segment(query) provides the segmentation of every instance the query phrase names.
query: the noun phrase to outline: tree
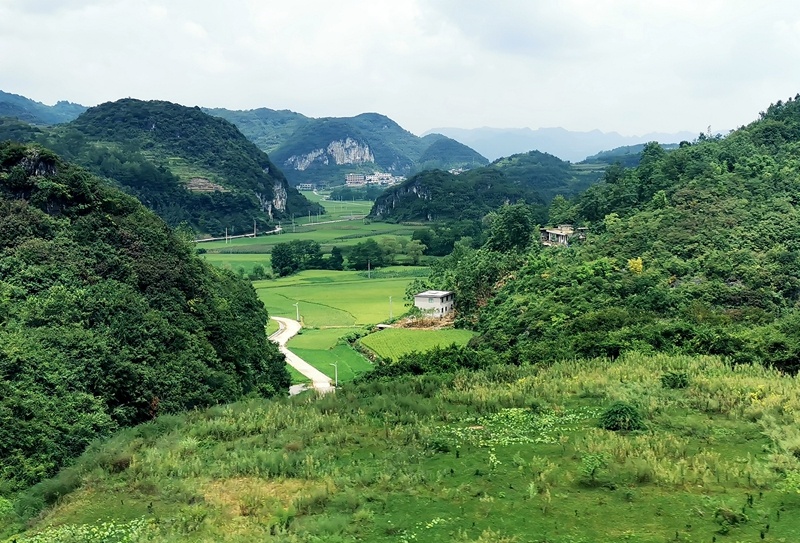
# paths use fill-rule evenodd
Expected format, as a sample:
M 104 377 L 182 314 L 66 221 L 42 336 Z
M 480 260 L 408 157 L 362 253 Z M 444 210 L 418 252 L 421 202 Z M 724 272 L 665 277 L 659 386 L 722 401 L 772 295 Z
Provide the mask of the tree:
M 271 253 L 271 265 L 274 273 L 280 276 L 284 276 L 289 275 L 297 271 L 297 264 L 291 245 L 288 243 L 281 243 L 274 246 Z
M 553 224 L 567 224 L 573 222 L 577 210 L 561 195 L 557 195 L 551 203 L 549 213 L 550 222 Z
M 414 265 L 418 264 L 426 248 L 426 246 L 417 240 L 411 240 L 406 246 L 405 250 L 407 255 L 411 258 Z
M 397 239 L 394 237 L 382 237 L 380 243 L 380 245 L 384 255 L 386 262 L 390 264 L 394 263 L 395 256 L 399 251 L 400 248 Z
M 312 240 L 294 240 L 287 243 L 278 244 L 273 247 L 272 256 L 272 266 L 273 270 L 277 275 L 284 276 L 304 270 L 309 269 L 323 269 L 322 251 L 319 243 Z
M 342 270 L 344 266 L 344 260 L 341 249 L 335 246 L 331 249 L 331 255 L 327 262 L 328 269 L 335 270 Z
M 493 218 L 487 247 L 492 250 L 501 252 L 516 251 L 525 249 L 531 245 L 534 225 L 529 207 L 524 202 L 511 205 L 506 204 L 498 210 L 497 215 Z
M 384 265 L 383 257 L 383 253 L 380 247 L 374 239 L 369 239 L 364 242 L 360 242 L 353 247 L 348 257 L 348 262 L 350 267 L 357 270 L 365 270 L 369 267 L 376 268 Z

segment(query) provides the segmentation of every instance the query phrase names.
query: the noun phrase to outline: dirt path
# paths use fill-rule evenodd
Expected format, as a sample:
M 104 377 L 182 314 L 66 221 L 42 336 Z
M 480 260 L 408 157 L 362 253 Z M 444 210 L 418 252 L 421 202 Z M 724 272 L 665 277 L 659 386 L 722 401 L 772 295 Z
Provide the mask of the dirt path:
M 331 379 L 323 373 L 309 364 L 298 356 L 290 351 L 286 346 L 287 342 L 298 333 L 303 326 L 295 320 L 279 317 L 269 317 L 279 323 L 280 329 L 270 336 L 270 340 L 278 344 L 281 351 L 285 356 L 288 363 L 306 377 L 312 381 L 313 388 L 322 393 L 326 393 L 335 389 L 331 384 Z M 305 385 L 295 385 L 290 388 L 290 395 L 296 394 L 305 389 Z

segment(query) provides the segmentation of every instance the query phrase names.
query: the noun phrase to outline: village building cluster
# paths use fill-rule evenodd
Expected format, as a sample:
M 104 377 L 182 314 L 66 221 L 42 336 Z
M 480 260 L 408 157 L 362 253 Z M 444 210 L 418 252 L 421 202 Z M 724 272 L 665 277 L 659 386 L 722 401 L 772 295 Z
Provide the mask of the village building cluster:
M 361 174 L 349 173 L 345 175 L 346 182 L 346 186 L 351 187 L 362 187 L 368 185 L 390 186 L 401 182 L 405 180 L 405 178 L 401 176 L 395 176 L 389 173 L 375 172 L 372 174 Z

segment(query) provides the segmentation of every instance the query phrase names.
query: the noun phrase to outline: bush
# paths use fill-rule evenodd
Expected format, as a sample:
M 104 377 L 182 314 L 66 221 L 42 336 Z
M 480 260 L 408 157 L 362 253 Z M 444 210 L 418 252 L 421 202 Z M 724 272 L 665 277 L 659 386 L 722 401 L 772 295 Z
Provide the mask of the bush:
M 682 389 L 688 387 L 689 383 L 688 373 L 682 372 L 677 372 L 669 371 L 661 376 L 661 383 L 664 388 L 675 389 Z
M 607 430 L 616 431 L 622 431 L 639 430 L 644 428 L 644 423 L 641 415 L 635 407 L 627 403 L 619 401 L 608 407 L 602 414 L 600 418 L 600 427 Z

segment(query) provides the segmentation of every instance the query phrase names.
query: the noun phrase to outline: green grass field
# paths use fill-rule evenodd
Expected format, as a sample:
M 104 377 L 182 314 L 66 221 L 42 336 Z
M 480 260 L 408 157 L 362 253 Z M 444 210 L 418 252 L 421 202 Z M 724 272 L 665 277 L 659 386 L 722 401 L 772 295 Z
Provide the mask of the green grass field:
M 424 352 L 432 349 L 437 346 L 441 347 L 448 346 L 454 343 L 458 345 L 465 345 L 476 333 L 467 330 L 451 329 L 435 330 L 387 329 L 369 335 L 359 340 L 359 342 L 382 358 L 396 360 L 402 355 L 413 351 Z
M 209 263 L 220 268 L 227 269 L 236 272 L 240 268 L 244 269 L 246 274 L 252 272 L 253 268 L 256 264 L 261 264 L 265 269 L 267 273 L 271 273 L 271 254 L 220 254 L 208 253 L 201 256 Z
M 260 236 L 256 238 L 240 238 L 231 240 L 226 244 L 224 240 L 200 243 L 198 247 L 204 248 L 210 252 L 233 253 L 265 253 L 270 251 L 275 244 L 287 242 L 293 240 L 313 240 L 319 242 L 326 253 L 334 246 L 342 247 L 354 245 L 369 238 L 379 238 L 385 236 L 411 237 L 416 227 L 384 223 L 363 224 L 361 220 L 325 224 L 317 224 L 306 227 L 296 227 L 293 233 L 291 225 L 283 225 L 284 233 L 277 235 Z
M 372 370 L 372 364 L 364 357 L 348 345 L 339 345 L 337 340 L 347 333 L 361 330 L 361 328 L 347 328 L 304 329 L 300 335 L 296 336 L 289 341 L 287 347 L 293 352 L 310 364 L 332 378 L 335 378 L 335 369 L 331 364 L 338 363 L 338 374 L 340 383 L 350 381 L 359 374 Z

